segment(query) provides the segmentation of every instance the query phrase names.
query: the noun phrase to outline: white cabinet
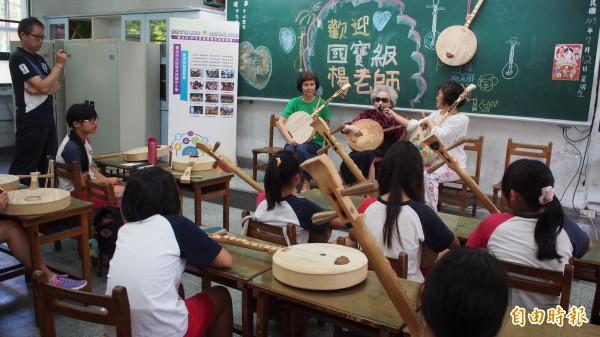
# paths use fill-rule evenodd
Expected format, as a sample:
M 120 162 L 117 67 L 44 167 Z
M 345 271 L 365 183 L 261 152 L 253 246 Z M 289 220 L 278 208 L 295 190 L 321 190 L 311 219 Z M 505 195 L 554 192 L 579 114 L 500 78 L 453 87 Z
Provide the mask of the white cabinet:
M 146 145 L 148 137 L 159 137 L 159 109 L 159 47 L 156 45 L 123 41 L 67 41 L 65 48 L 70 55 L 69 63 L 65 70 L 66 95 L 67 106 L 77 103 L 87 102 L 93 104 L 100 118 L 98 132 L 90 137 L 95 154 L 123 151 Z

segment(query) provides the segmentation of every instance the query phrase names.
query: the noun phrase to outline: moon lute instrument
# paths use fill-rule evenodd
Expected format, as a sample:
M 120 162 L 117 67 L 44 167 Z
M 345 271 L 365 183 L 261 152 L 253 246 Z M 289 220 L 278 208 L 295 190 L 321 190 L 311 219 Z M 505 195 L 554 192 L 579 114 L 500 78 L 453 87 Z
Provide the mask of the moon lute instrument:
M 260 243 L 240 237 L 227 235 L 219 235 L 212 233 L 210 237 L 219 242 L 265 252 L 272 254 L 272 269 L 273 275 L 278 281 L 297 288 L 313 290 L 336 290 L 350 287 L 366 280 L 368 269 L 368 260 L 364 253 L 356 249 L 344 246 L 319 243 L 311 243 L 294 245 L 289 247 L 284 247 Z
M 311 175 L 320 189 L 328 198 L 341 220 L 348 225 L 350 233 L 357 239 L 387 293 L 399 314 L 408 327 L 412 336 L 421 337 L 425 335 L 424 325 L 417 313 L 416 307 L 408 298 L 389 262 L 385 257 L 372 236 L 367 230 L 364 223 L 364 215 L 358 213 L 349 196 L 356 194 L 362 194 L 366 191 L 376 191 L 378 187 L 377 182 L 373 181 L 357 184 L 343 190 L 341 178 L 331 160 L 325 155 L 320 155 L 302 163 L 301 167 Z
M 436 53 L 439 59 L 445 64 L 452 66 L 460 66 L 465 64 L 471 60 L 475 54 L 477 49 L 477 40 L 475 34 L 468 28 L 478 11 L 484 0 L 479 0 L 471 13 L 464 26 L 457 25 L 446 28 L 440 34 L 436 43 Z
M 402 127 L 402 125 L 397 125 L 383 129 L 379 123 L 370 119 L 362 119 L 353 123 L 352 125 L 357 127 L 361 130 L 362 134 L 361 136 L 357 136 L 350 134 L 345 134 L 348 146 L 353 150 L 357 151 L 374 150 L 383 144 L 385 132 L 391 131 Z
M 432 135 L 423 142 L 429 147 L 438 153 L 438 157 L 442 159 L 442 162 L 428 169 L 429 173 L 433 172 L 443 165 L 446 164 L 459 175 L 462 180 L 471 190 L 478 199 L 490 213 L 500 213 L 499 209 L 493 203 L 481 189 L 480 187 L 473 179 L 460 165 L 450 153 L 450 150 L 465 143 L 466 138 L 462 138 L 458 141 L 447 148 L 445 146 L 442 140 L 436 135 Z
M 56 188 L 38 188 L 38 181 L 39 173 L 36 172 L 31 174 L 30 179 L 31 179 L 29 189 L 20 189 L 8 191 L 9 200 L 7 205 L 0 213 L 8 215 L 16 215 L 14 216 L 43 214 L 61 210 L 70 206 L 71 202 L 71 196 L 69 192 L 65 190 Z
M 348 83 L 347 82 L 321 105 L 317 107 L 312 114 L 304 111 L 296 111 L 287 118 L 285 122 L 285 126 L 288 132 L 299 144 L 308 143 L 314 138 L 316 130 L 311 125 L 313 120 L 313 116 L 317 116 L 319 112 L 335 98 L 341 95 L 344 96 L 344 93 L 352 86 Z
M 216 168 L 216 166 L 220 163 L 224 165 L 232 172 L 238 176 L 259 192 L 264 192 L 264 187 L 254 180 L 249 176 L 242 170 L 232 162 L 230 161 L 228 157 L 224 155 L 217 151 L 218 147 L 220 146 L 220 142 L 216 142 L 214 147 L 207 143 L 203 141 L 198 141 L 196 144 L 196 148 L 207 154 L 216 160 L 212 165 L 212 168 Z
M 315 116 L 311 125 L 318 132 L 323 136 L 326 141 L 326 145 L 317 152 L 318 154 L 325 153 L 330 147 L 340 156 L 351 172 L 354 175 L 358 182 L 366 182 L 367 180 L 363 175 L 361 171 L 353 160 L 349 156 L 345 151 L 343 147 L 339 142 L 333 135 L 335 133 L 341 130 L 344 126 L 343 124 L 337 127 L 332 131 L 330 131 L 329 127 L 325 121 L 319 116 Z M 377 196 L 377 193 L 371 193 L 370 196 Z
M 111 153 L 107 154 L 103 154 L 92 156 L 93 161 L 104 159 L 119 157 L 126 161 L 148 161 L 148 147 L 140 147 L 122 152 Z M 169 148 L 167 145 L 158 145 L 157 148 L 157 158 L 165 156 L 168 154 Z
M 18 176 L 7 174 L 0 174 L 0 186 L 3 190 L 8 192 L 9 191 L 16 190 L 18 189 L 20 184 Z
M 423 128 L 420 124 L 412 131 L 408 140 L 412 142 L 418 149 L 423 159 L 424 164 L 428 164 L 432 162 L 436 159 L 437 153 L 429 148 L 424 142 L 431 134 L 431 130 L 428 128 Z M 450 116 L 451 111 L 453 111 L 459 103 L 467 97 L 477 86 L 473 84 L 469 84 L 461 94 L 450 107 L 449 109 L 444 112 L 441 120 L 437 125 L 442 125 L 445 120 Z

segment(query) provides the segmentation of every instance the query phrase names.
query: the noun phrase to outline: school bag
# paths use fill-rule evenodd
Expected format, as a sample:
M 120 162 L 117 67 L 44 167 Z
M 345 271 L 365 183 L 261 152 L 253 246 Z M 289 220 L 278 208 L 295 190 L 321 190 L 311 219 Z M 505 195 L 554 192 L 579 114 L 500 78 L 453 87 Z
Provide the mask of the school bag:
M 103 206 L 97 210 L 93 218 L 94 236 L 98 243 L 99 255 L 108 257 L 109 261 L 111 259 L 115 251 L 118 231 L 123 224 L 120 208 L 112 206 Z

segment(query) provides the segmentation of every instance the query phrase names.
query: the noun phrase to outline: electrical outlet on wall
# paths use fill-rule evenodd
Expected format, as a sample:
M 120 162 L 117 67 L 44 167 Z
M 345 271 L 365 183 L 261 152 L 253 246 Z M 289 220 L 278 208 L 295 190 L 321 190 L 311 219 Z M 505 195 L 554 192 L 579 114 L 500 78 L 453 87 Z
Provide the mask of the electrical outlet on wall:
M 584 218 L 595 219 L 596 215 L 596 211 L 594 210 L 585 209 L 581 209 L 580 212 L 580 216 Z

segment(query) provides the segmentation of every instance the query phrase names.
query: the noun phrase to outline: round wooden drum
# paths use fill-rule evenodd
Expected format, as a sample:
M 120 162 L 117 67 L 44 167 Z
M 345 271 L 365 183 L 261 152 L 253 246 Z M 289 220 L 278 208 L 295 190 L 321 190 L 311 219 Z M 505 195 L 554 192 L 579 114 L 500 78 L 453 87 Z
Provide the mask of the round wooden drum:
M 174 170 L 178 170 L 185 171 L 188 166 L 189 162 L 193 161 L 192 172 L 198 171 L 202 171 L 211 170 L 212 166 L 215 161 L 215 159 L 209 156 L 200 156 L 196 157 L 184 156 L 175 156 L 172 163 Z
M 428 164 L 432 162 L 436 157 L 437 153 L 430 148 L 430 147 L 423 143 L 424 140 L 428 138 L 430 134 L 429 130 L 423 130 L 419 124 L 413 131 L 410 136 L 409 141 L 413 143 L 418 149 L 423 159 L 423 164 Z
M 7 174 L 0 174 L 0 187 L 5 191 L 10 191 L 17 190 L 19 187 L 20 182 L 18 177 L 13 175 Z
M 273 276 L 282 283 L 299 288 L 313 290 L 331 290 L 347 288 L 355 285 L 365 280 L 367 276 L 367 258 L 364 253 L 356 249 L 340 245 L 320 243 L 297 244 L 280 250 L 273 255 L 273 264 L 272 268 Z
M 0 212 L 7 215 L 35 215 L 53 212 L 61 210 L 70 206 L 71 202 L 71 196 L 69 192 L 63 189 L 51 188 L 39 188 L 34 190 L 26 189 L 15 190 L 8 192 L 9 197 L 9 201 L 5 209 Z
M 316 130 L 310 125 L 313 121 L 312 117 L 309 113 L 302 111 L 296 111 L 286 119 L 285 125 L 288 131 L 294 138 L 298 143 L 309 143 L 314 138 Z

